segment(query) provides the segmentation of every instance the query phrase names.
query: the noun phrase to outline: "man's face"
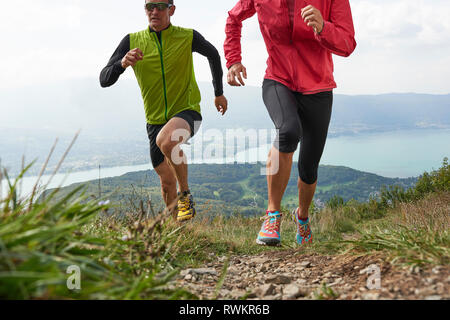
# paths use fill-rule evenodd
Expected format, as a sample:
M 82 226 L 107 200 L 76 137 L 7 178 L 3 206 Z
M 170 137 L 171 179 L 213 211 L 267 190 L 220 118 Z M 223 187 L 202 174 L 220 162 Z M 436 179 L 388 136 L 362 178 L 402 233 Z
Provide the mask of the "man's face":
M 154 9 L 150 11 L 145 8 L 146 13 L 148 17 L 150 26 L 153 30 L 158 31 L 160 31 L 168 27 L 170 23 L 170 17 L 174 14 L 175 10 L 175 6 L 172 6 L 172 7 L 164 9 L 161 11 L 157 8 Z M 166 0 L 146 0 L 146 4 L 149 3 L 167 3 L 170 1 Z

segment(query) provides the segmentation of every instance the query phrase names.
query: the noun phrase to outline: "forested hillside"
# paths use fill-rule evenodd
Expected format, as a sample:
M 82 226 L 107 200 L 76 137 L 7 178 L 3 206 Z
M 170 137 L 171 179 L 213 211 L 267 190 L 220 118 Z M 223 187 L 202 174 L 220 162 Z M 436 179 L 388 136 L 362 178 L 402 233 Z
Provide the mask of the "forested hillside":
M 214 214 L 229 214 L 238 212 L 245 215 L 258 214 L 265 210 L 267 203 L 267 187 L 266 176 L 260 174 L 264 166 L 260 164 L 194 164 L 189 166 L 189 179 L 191 190 L 200 212 Z M 387 178 L 341 166 L 324 166 L 319 167 L 319 179 L 315 202 L 319 208 L 332 198 L 337 196 L 346 201 L 353 199 L 360 201 L 367 201 L 371 197 L 376 197 L 382 186 L 398 185 L 407 188 L 413 186 L 417 179 L 415 178 L 399 179 Z M 119 177 L 109 178 L 89 182 L 87 192 L 97 197 L 105 197 L 117 205 L 116 210 L 122 212 L 132 203 L 137 204 L 141 199 L 146 207 L 149 197 L 156 210 L 162 207 L 159 177 L 152 169 L 147 171 L 131 172 Z M 297 184 L 298 174 L 297 163 L 293 163 L 290 180 L 284 198 L 283 205 L 288 208 L 295 208 L 298 202 L 297 197 Z M 72 190 L 80 184 L 63 188 L 63 194 Z M 214 212 L 210 211 L 214 206 Z

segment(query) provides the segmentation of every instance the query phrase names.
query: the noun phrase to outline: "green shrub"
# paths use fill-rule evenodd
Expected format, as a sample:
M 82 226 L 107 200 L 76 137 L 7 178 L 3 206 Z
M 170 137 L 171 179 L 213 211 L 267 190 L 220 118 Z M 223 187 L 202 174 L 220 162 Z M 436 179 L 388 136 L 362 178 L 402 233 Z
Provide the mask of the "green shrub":
M 406 191 L 403 187 L 396 185 L 387 187 L 383 186 L 381 189 L 380 201 L 383 206 L 393 206 L 397 203 L 400 203 L 419 200 L 424 198 L 428 194 L 437 192 L 450 191 L 450 167 L 447 157 L 444 157 L 442 166 L 437 170 L 435 170 L 430 173 L 425 172 L 424 174 L 420 176 L 414 188 L 406 189 Z

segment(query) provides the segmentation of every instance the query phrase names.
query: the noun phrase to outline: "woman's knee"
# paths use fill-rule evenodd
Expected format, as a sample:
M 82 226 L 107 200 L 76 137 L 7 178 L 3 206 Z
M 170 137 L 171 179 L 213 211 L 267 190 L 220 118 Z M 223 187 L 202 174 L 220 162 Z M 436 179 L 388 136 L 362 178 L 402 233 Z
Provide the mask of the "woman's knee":
M 301 133 L 301 129 L 296 126 L 292 126 L 290 127 L 285 127 L 280 129 L 278 133 L 277 141 L 278 145 L 278 149 L 280 152 L 289 153 L 295 152 L 297 148 L 300 141 Z
M 317 182 L 318 174 L 318 165 L 312 165 L 306 166 L 299 162 L 298 166 L 299 174 L 300 179 L 305 183 L 311 185 Z

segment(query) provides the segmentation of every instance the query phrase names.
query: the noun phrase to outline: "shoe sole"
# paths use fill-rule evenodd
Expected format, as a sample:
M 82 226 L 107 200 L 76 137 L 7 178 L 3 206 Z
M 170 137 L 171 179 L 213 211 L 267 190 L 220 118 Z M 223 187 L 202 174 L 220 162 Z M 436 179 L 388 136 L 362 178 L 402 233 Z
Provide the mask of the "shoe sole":
M 269 240 L 268 242 L 264 242 L 258 239 L 256 239 L 256 243 L 259 245 L 270 246 L 280 246 L 281 244 L 281 242 L 277 240 L 272 240 L 274 241 Z

